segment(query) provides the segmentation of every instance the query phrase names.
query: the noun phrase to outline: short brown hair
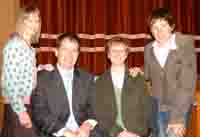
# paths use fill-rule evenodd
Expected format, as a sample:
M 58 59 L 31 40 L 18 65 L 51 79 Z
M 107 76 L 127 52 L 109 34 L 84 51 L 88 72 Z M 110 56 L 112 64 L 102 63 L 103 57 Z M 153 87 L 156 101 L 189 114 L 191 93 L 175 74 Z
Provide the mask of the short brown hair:
M 148 18 L 148 26 L 151 28 L 155 21 L 158 20 L 158 19 L 167 21 L 171 28 L 173 28 L 173 32 L 175 28 L 175 20 L 171 13 L 168 9 L 163 8 L 159 8 L 154 10 L 153 10 L 151 14 Z
M 79 51 L 80 49 L 80 40 L 78 36 L 76 34 L 72 33 L 63 33 L 59 35 L 56 41 L 57 47 L 58 49 L 60 47 L 62 42 L 64 39 L 68 39 L 69 41 L 77 43 L 79 47 Z
M 120 45 L 118 44 L 122 44 L 127 48 L 127 52 L 129 52 L 129 48 L 128 41 L 123 38 L 119 37 L 115 36 L 117 37 L 114 37 L 111 39 L 107 41 L 105 48 L 106 53 L 108 53 L 110 48 L 111 47 L 115 44 Z

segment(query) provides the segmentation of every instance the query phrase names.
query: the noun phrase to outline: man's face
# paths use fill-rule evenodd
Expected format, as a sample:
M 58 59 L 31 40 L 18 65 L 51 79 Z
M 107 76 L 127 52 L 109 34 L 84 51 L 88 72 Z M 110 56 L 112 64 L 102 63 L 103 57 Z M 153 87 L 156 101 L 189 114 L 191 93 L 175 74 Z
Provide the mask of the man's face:
M 152 34 L 157 42 L 162 45 L 163 44 L 167 41 L 168 41 L 168 40 L 172 34 L 172 32 L 173 28 L 168 24 L 168 22 L 162 19 L 158 19 L 152 22 L 154 23 L 151 25 L 151 30 Z
M 117 45 L 113 45 L 109 47 L 108 56 L 108 57 L 110 60 L 113 66 L 114 65 L 122 65 L 124 64 L 126 59 L 128 55 L 127 48 L 124 44 L 115 44 Z
M 56 50 L 56 54 L 58 61 L 59 66 L 63 68 L 64 69 L 70 69 L 74 68 L 74 64 L 75 65 L 78 58 L 79 52 L 79 47 L 78 43 L 77 43 L 73 41 L 71 41 L 66 38 L 66 39 L 63 40 L 60 44 L 61 44 L 59 48 Z

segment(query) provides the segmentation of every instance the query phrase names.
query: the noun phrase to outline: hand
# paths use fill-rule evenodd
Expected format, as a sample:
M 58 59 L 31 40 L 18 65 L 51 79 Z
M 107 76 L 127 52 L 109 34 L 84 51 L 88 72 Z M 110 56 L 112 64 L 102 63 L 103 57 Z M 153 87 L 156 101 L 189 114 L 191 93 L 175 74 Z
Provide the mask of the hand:
M 38 67 L 38 71 L 44 70 L 49 71 L 53 71 L 54 70 L 54 66 L 51 64 L 47 64 L 43 65 L 39 65 Z
M 30 104 L 30 96 L 25 96 L 23 99 L 24 104 Z
M 80 127 L 80 129 L 87 130 L 89 131 L 93 129 L 93 124 L 92 126 L 89 122 L 85 121 L 85 123 L 84 121 Z
M 19 121 L 22 126 L 26 128 L 31 128 L 32 126 L 32 122 L 28 113 L 26 111 L 24 112 L 19 113 L 18 118 L 19 116 Z
M 66 129 L 64 132 L 64 136 L 67 137 L 77 137 L 78 133 L 77 135 L 77 132 L 70 130 Z
M 123 131 L 118 134 L 118 137 L 138 137 L 140 136 L 136 134 L 128 131 L 126 130 Z
M 80 127 L 78 130 L 78 137 L 89 137 L 90 135 L 90 130 L 91 130 L 93 126 L 88 122 L 84 122 Z
M 129 71 L 130 75 L 133 77 L 137 76 L 139 73 L 143 75 L 144 73 L 141 68 L 137 67 L 132 67 L 134 68 L 130 68 Z
M 174 132 L 176 136 L 177 137 L 184 137 L 186 129 L 185 128 L 184 124 L 169 124 L 167 130 L 167 132 L 170 131 Z

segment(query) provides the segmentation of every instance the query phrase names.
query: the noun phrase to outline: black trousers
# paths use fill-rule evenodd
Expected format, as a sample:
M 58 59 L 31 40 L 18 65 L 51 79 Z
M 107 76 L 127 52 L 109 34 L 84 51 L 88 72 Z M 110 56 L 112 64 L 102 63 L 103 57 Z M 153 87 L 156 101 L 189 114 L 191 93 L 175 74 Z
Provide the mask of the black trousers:
M 4 122 L 1 134 L 1 137 L 38 137 L 38 136 L 33 128 L 25 128 L 22 126 L 21 125 L 18 119 L 18 117 L 15 112 L 14 112 L 9 104 L 5 104 L 4 111 Z M 31 114 L 31 107 L 28 105 L 26 105 L 26 109 L 27 108 L 29 114 Z

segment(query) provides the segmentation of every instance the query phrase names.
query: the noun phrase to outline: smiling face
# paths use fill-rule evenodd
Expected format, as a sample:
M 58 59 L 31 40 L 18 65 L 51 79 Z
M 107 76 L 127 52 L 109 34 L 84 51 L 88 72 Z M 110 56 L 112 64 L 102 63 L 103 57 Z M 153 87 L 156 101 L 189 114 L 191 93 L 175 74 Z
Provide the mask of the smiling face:
M 174 28 L 170 26 L 166 20 L 161 19 L 158 19 L 154 20 L 152 24 L 150 30 L 151 28 L 151 32 L 157 42 L 162 45 L 163 44 L 167 41 L 168 41 L 170 37 L 172 34 L 172 32 Z
M 119 65 L 117 66 L 121 65 L 124 65 L 128 55 L 128 51 L 127 47 L 128 48 L 125 44 L 118 42 L 113 42 L 112 45 L 109 46 L 108 53 L 107 52 L 109 60 L 111 61 L 112 65 Z
M 175 29 L 175 20 L 171 13 L 168 9 L 163 8 L 160 8 L 153 10 L 151 14 L 148 19 L 148 24 L 151 32 L 154 38 L 158 43 L 160 45 L 162 45 L 169 40 L 170 36 L 174 33 Z
M 31 43 L 38 43 L 39 41 L 41 30 L 41 22 L 40 13 L 35 13 L 35 15 L 31 18 L 33 18 L 32 25 L 32 29 L 33 33 L 31 41 Z
M 62 67 L 64 69 L 70 69 L 74 68 L 75 65 L 78 58 L 79 52 L 79 44 L 77 42 L 69 40 L 68 38 L 64 38 L 60 43 L 60 45 L 57 49 L 56 51 L 56 55 L 58 60 L 57 62 L 61 68 Z
M 32 43 L 34 44 L 39 42 L 40 35 L 41 29 L 41 20 L 39 12 L 36 12 L 32 14 L 27 22 L 27 25 L 30 26 L 31 29 L 27 30 L 31 36 L 31 43 Z

